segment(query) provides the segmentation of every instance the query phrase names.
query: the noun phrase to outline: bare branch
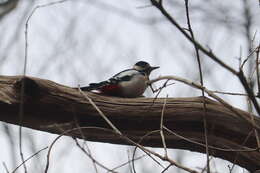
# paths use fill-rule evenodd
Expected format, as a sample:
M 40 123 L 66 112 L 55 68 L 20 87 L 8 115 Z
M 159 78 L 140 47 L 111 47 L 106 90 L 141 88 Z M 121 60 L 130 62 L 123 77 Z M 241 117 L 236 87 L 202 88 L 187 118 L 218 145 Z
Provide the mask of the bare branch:
M 108 132 L 100 129 L 111 128 L 103 119 L 99 113 L 93 106 L 78 90 L 63 86 L 47 80 L 25 77 L 26 82 L 24 95 L 24 99 L 25 108 L 24 113 L 23 126 L 52 133 L 61 134 L 61 131 L 53 124 L 64 124 L 63 129 L 70 130 L 73 126 L 76 116 L 78 120 L 78 126 L 82 127 L 87 126 L 94 126 L 96 128 L 81 130 L 87 140 L 120 144 L 133 145 L 131 141 L 126 141 L 125 136 L 133 141 L 139 141 L 141 137 L 152 130 L 157 130 L 158 133 L 154 133 L 143 140 L 142 145 L 153 147 L 162 147 L 162 139 L 160 133 L 160 124 L 162 109 L 165 99 L 158 97 L 153 104 L 153 98 L 135 98 L 131 99 L 125 98 L 108 97 L 88 92 L 86 92 L 89 98 L 94 101 L 97 106 L 106 116 L 124 135 L 116 135 L 114 130 Z M 252 133 L 244 146 L 241 145 L 246 136 L 254 129 L 251 119 L 251 114 L 235 108 L 227 103 L 222 99 L 216 96 L 205 88 L 204 91 L 221 103 L 206 98 L 207 120 L 209 135 L 208 133 L 209 151 L 210 155 L 234 162 L 234 156 L 231 149 L 244 152 L 239 152 L 239 157 L 235 163 L 252 171 L 260 167 L 260 154 L 256 150 L 257 146 L 255 137 Z M 203 119 L 204 108 L 203 103 L 204 98 L 200 97 L 195 97 L 191 98 L 167 98 L 167 109 L 164 110 L 163 125 L 171 130 L 188 139 L 205 145 Z M 0 76 L 0 107 L 1 113 L 0 120 L 6 122 L 14 124 L 19 124 L 19 116 L 17 113 L 19 109 L 21 88 L 22 81 L 20 77 L 6 77 Z M 205 153 L 205 146 L 201 145 L 195 145 L 191 142 L 173 134 L 164 131 L 165 142 L 167 143 L 167 148 L 176 148 L 183 149 Z M 201 85 L 193 82 L 172 76 L 166 76 L 152 81 L 167 79 L 180 81 L 201 90 Z M 79 138 L 83 138 L 79 129 L 67 134 Z M 255 122 L 255 127 L 259 132 L 260 119 L 254 116 Z M 228 149 L 227 151 L 211 148 L 213 147 Z
M 208 50 L 201 45 L 200 43 L 195 40 L 187 33 L 183 27 L 181 27 L 171 15 L 164 9 L 163 5 L 157 2 L 157 0 L 151 0 L 151 3 L 160 10 L 160 11 L 175 27 L 189 40 L 192 44 L 196 45 L 196 47 L 210 58 L 229 71 L 234 74 L 235 74 L 239 73 L 236 71 L 231 67 L 226 64 L 222 61 L 210 50 Z
M 254 106 L 258 114 L 260 115 L 260 109 L 259 105 L 254 96 L 254 94 L 247 81 L 242 70 L 241 70 L 238 72 L 231 67 L 225 63 L 210 50 L 208 50 L 205 48 L 198 42 L 191 37 L 176 21 L 165 9 L 162 4 L 158 2 L 155 0 L 151 0 L 151 2 L 173 25 L 189 40 L 192 44 L 196 45 L 197 48 L 211 59 L 220 65 L 225 69 L 227 70 L 238 77 L 241 83 L 248 94 L 250 99 L 251 99 Z

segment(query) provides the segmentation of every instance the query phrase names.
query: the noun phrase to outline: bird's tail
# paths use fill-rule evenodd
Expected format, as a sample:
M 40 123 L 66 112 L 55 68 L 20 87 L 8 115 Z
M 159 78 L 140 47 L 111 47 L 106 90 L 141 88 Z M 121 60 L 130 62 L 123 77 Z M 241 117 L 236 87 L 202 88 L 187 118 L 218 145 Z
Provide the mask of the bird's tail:
M 102 81 L 104 82 L 96 83 L 90 83 L 89 86 L 84 87 L 80 87 L 81 90 L 84 91 L 88 91 L 97 90 L 106 85 L 107 85 L 107 81 Z

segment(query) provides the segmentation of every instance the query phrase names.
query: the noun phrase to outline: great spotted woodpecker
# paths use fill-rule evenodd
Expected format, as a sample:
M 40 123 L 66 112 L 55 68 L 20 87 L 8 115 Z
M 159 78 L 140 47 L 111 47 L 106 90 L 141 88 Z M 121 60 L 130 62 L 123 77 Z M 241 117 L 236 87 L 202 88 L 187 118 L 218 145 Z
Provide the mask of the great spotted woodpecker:
M 150 64 L 144 61 L 138 61 L 133 67 L 133 68 L 122 71 L 118 73 L 108 80 L 97 83 L 91 83 L 86 87 L 82 87 L 81 90 L 86 91 L 90 91 L 95 90 L 105 95 L 107 95 L 121 97 L 133 98 L 142 96 L 148 85 L 147 83 L 149 79 L 149 76 L 151 72 L 160 67 L 154 67 L 150 66 Z

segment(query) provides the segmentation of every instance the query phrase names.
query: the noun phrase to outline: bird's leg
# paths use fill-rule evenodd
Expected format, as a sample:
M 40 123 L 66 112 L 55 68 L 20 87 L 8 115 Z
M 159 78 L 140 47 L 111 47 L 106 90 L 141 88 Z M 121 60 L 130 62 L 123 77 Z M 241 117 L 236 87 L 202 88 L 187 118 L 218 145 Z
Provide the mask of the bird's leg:
M 166 87 L 171 85 L 175 83 L 168 84 L 167 86 L 167 84 L 169 80 L 169 79 L 163 84 L 164 85 L 159 88 L 155 90 L 154 91 L 152 87 L 150 83 L 149 85 L 151 89 L 152 89 L 153 93 L 158 92 L 154 98 L 151 107 L 153 105 L 161 92 L 163 88 L 167 88 Z
M 169 78 L 162 86 L 156 89 L 153 89 L 152 84 L 149 84 L 150 87 L 153 93 L 155 93 L 159 91 L 159 93 L 160 93 L 162 89 L 174 84 L 175 83 L 166 84 L 169 82 Z
M 149 84 L 149 86 L 153 93 L 157 92 L 159 90 L 157 89 L 153 89 L 152 84 Z

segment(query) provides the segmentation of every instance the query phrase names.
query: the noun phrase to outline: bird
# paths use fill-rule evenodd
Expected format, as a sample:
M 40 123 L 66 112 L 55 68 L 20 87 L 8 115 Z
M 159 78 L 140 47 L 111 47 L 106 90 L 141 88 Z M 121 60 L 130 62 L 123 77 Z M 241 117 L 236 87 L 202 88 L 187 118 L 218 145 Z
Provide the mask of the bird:
M 124 70 L 116 74 L 112 77 L 105 81 L 104 81 L 97 83 L 90 83 L 89 86 L 79 88 L 83 91 L 97 91 L 101 94 L 118 97 L 131 98 L 142 97 L 143 94 L 148 86 L 149 76 L 152 71 L 159 68 L 159 66 L 152 66 L 148 63 L 144 61 L 137 61 L 132 68 Z

